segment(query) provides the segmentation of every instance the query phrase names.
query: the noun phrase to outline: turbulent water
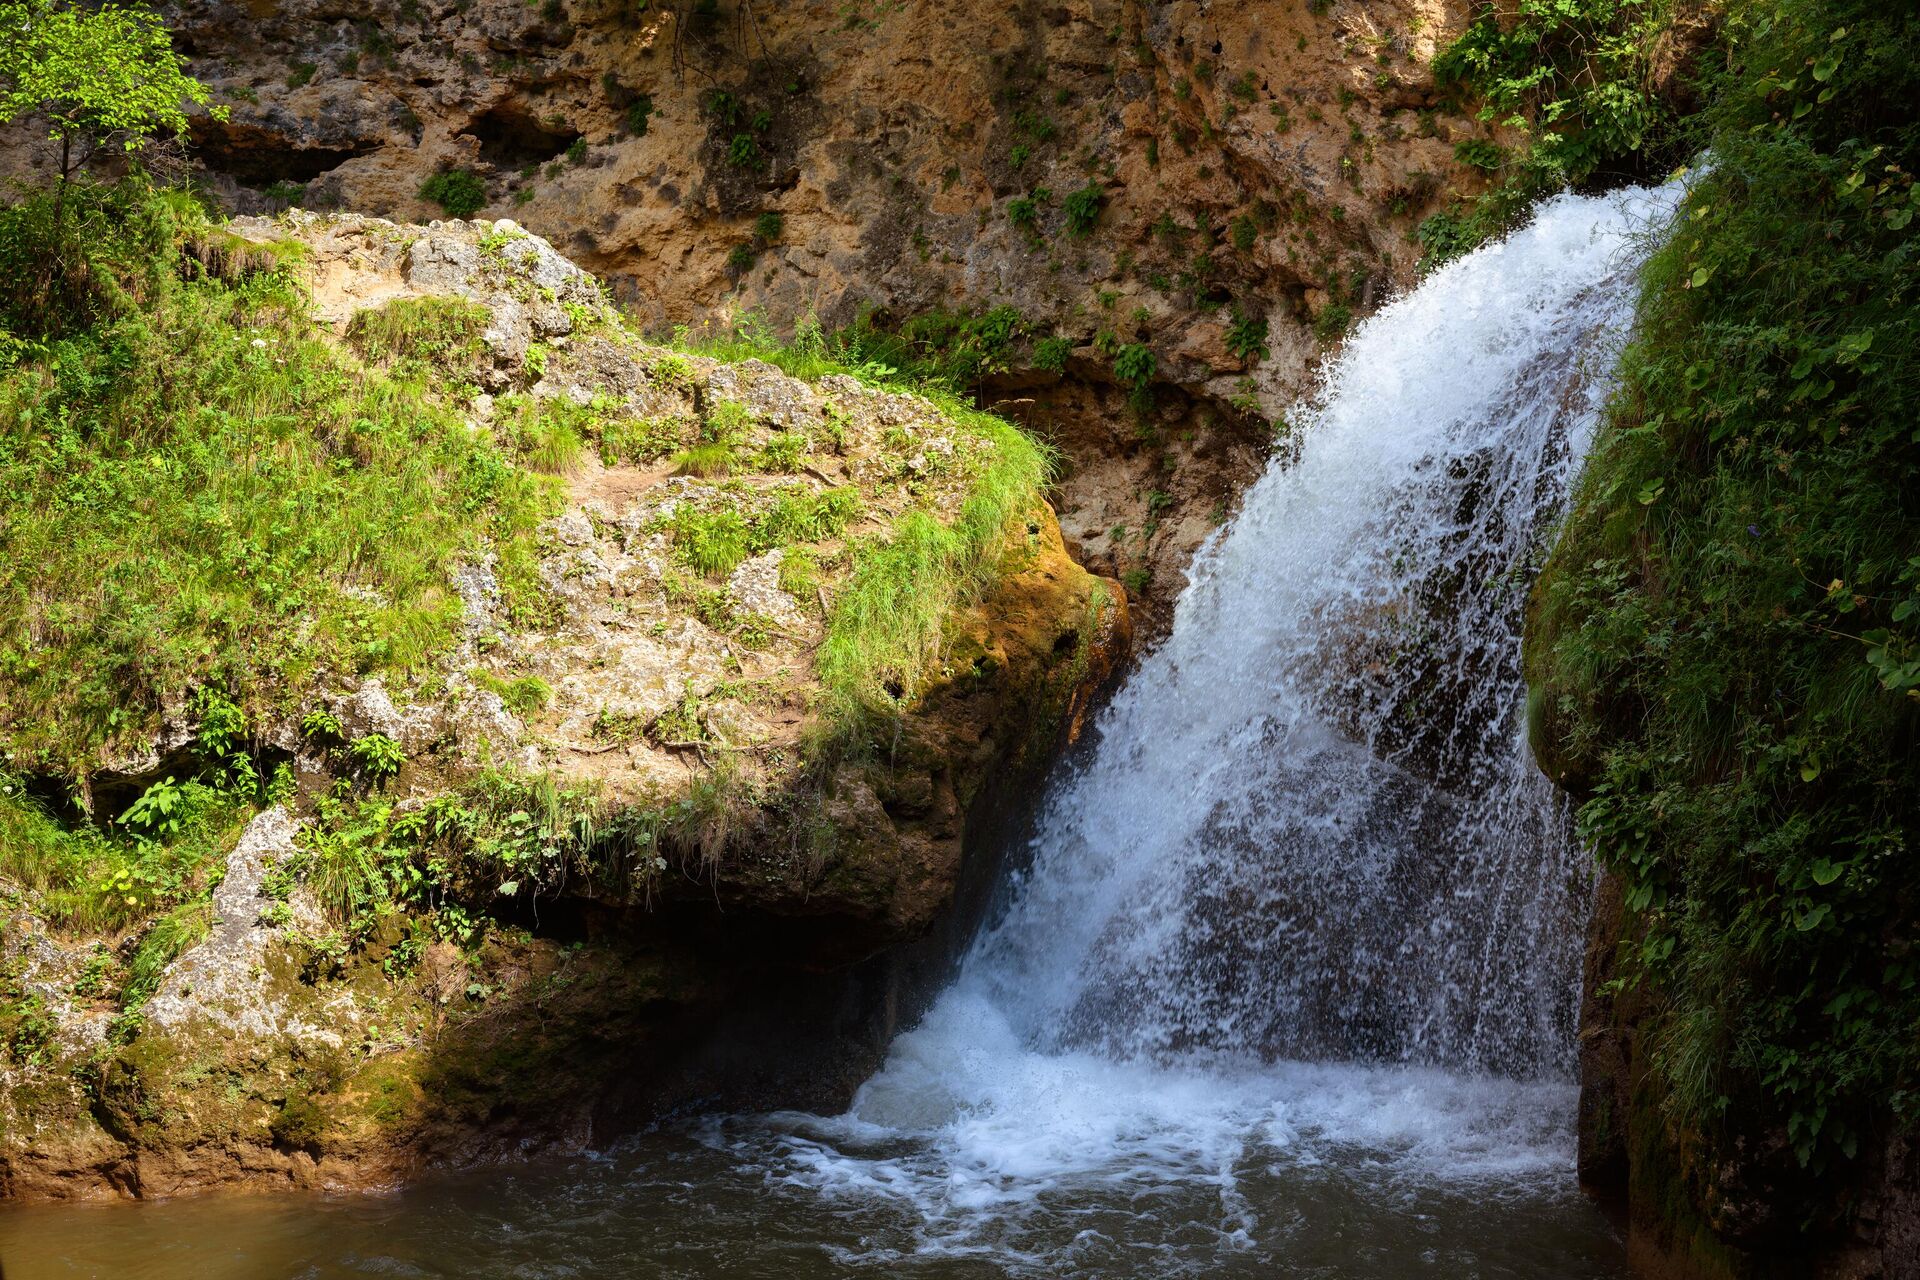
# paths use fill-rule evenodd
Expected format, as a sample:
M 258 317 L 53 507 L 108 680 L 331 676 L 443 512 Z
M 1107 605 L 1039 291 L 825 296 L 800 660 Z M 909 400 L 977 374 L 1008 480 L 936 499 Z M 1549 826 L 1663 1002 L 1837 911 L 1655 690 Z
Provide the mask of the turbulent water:
M 922 1024 L 903 1036 L 845 1116 L 729 1117 L 654 1135 L 608 1161 L 564 1173 L 517 1176 L 548 1226 L 572 1213 L 602 1227 L 570 1235 L 567 1269 L 490 1270 L 521 1242 L 521 1225 L 435 1230 L 418 1215 L 389 1215 L 365 1271 L 343 1259 L 352 1230 L 311 1228 L 336 1244 L 333 1262 L 300 1274 L 453 1274 L 416 1262 L 481 1249 L 471 1274 L 822 1275 L 866 1271 L 923 1275 L 1612 1276 L 1619 1264 L 1608 1231 L 1572 1187 L 1572 1047 L 1585 881 L 1564 808 L 1526 754 L 1518 638 L 1524 595 L 1606 389 L 1606 370 L 1630 312 L 1638 240 L 1669 197 L 1639 190 L 1548 202 L 1530 227 L 1441 271 L 1361 327 L 1233 523 L 1202 551 L 1169 640 L 1146 659 L 1098 721 L 1090 747 L 1054 783 L 1002 907 Z M 462 1191 L 419 1191 L 444 1223 L 470 1220 Z M 327 1211 L 350 1225 L 366 1208 Z
M 1365 324 L 1291 431 L 1292 448 L 1247 495 L 1240 516 L 1201 553 L 1168 642 L 1146 659 L 1100 720 L 1088 758 L 1055 785 L 1003 917 L 976 942 L 957 980 L 839 1120 L 792 1122 L 792 1175 L 828 1193 L 901 1196 L 923 1216 L 928 1247 L 1019 1236 L 1018 1219 L 1096 1187 L 1145 1211 L 1126 1237 L 1200 1266 L 1208 1249 L 1254 1249 L 1285 1234 L 1240 1187 L 1247 1171 L 1335 1166 L 1367 1194 L 1393 1198 L 1425 1185 L 1517 1198 L 1565 1193 L 1571 1178 L 1571 1059 L 1586 882 L 1563 804 L 1527 756 L 1519 643 L 1523 598 L 1592 426 L 1631 306 L 1636 240 L 1667 197 L 1635 191 L 1548 203 L 1528 230 L 1446 269 Z M 1202 1222 L 1175 1224 L 1152 1212 L 1166 1188 L 1199 1186 L 1215 1200 Z M 906 1153 L 871 1157 L 861 1147 L 911 1135 Z M 1193 1248 L 1170 1247 L 1159 1233 L 1190 1224 Z

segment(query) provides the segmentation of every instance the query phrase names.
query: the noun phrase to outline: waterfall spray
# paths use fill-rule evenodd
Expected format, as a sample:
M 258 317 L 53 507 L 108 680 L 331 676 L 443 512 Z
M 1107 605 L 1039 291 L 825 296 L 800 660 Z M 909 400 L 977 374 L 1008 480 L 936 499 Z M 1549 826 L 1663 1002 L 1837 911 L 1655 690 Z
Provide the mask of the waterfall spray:
M 1671 205 L 1668 191 L 1550 200 L 1529 227 L 1438 272 L 1362 326 L 1293 424 L 1287 450 L 1247 494 L 1240 515 L 1201 551 L 1168 640 L 1144 661 L 1098 720 L 1091 749 L 1050 787 L 1027 863 L 951 986 L 839 1121 L 789 1119 L 795 1175 L 837 1193 L 855 1187 L 919 1201 L 931 1240 L 973 1239 L 991 1209 L 1002 1249 L 1019 1234 L 1005 1223 L 1077 1185 L 1210 1187 L 1209 1239 L 1236 1248 L 1257 1239 L 1260 1215 L 1238 1187 L 1248 1167 L 1345 1162 L 1357 1177 L 1570 1188 L 1572 1048 L 1587 878 L 1563 801 L 1532 764 L 1525 742 L 1519 638 L 1525 595 L 1608 390 L 1608 374 L 1631 315 L 1640 234 Z

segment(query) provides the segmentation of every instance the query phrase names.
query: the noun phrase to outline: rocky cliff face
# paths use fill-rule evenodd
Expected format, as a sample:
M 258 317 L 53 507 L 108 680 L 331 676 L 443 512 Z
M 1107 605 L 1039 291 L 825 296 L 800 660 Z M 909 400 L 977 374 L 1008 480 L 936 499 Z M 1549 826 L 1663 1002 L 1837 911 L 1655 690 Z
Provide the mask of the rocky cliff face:
M 1165 627 L 1186 560 L 1255 473 L 1318 357 L 1348 321 L 1411 280 L 1420 219 L 1484 185 L 1454 149 L 1488 129 L 1442 104 L 1428 65 L 1471 8 L 1456 0 L 1140 4 L 1133 0 L 977 4 L 428 0 L 186 0 L 168 14 L 199 75 L 232 107 L 231 120 L 199 128 L 196 152 L 221 193 L 242 209 L 294 202 L 418 220 L 438 214 L 420 189 L 437 172 L 472 173 L 483 214 L 512 216 L 608 281 L 618 299 L 650 326 L 724 324 L 752 312 L 779 332 L 808 315 L 829 326 L 1011 307 L 1020 335 L 982 371 L 981 391 L 1057 442 L 1068 459 L 1060 515 L 1070 549 L 1107 574 L 1132 576 L 1146 637 Z M 1116 368 L 1116 352 L 1136 344 L 1153 355 L 1151 372 Z

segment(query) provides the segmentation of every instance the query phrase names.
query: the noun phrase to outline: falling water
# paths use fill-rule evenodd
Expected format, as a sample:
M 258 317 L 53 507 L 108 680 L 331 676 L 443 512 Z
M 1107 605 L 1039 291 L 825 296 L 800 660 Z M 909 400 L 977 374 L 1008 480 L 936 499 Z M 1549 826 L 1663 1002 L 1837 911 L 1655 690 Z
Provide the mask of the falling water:
M 1209 1187 L 1213 1245 L 1251 1248 L 1262 1235 L 1259 1210 L 1237 1186 L 1250 1166 L 1348 1164 L 1371 1185 L 1434 1182 L 1529 1195 L 1570 1185 L 1573 1036 L 1587 880 L 1562 801 L 1532 763 L 1525 743 L 1519 637 L 1525 595 L 1607 389 L 1607 374 L 1630 313 L 1639 242 L 1670 196 L 1632 190 L 1546 203 L 1530 227 L 1441 271 L 1363 325 L 1292 425 L 1286 449 L 1198 558 L 1169 640 L 1145 659 L 1102 716 L 1083 761 L 1055 781 L 1002 916 L 976 941 L 953 985 L 837 1121 L 789 1119 L 794 1175 L 830 1194 L 879 1193 L 912 1200 L 925 1218 L 924 1244 L 1020 1240 L 1005 1218 L 1085 1200 L 1089 1187 Z

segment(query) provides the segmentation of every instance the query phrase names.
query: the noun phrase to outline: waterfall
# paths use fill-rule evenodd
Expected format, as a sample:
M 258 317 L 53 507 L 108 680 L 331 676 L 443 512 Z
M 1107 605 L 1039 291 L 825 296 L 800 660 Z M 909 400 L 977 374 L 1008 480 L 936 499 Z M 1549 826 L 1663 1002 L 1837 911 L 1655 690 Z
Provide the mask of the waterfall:
M 1082 1230 L 1167 1255 L 1168 1273 L 1212 1249 L 1258 1248 L 1276 1213 L 1247 1190 L 1247 1179 L 1341 1180 L 1350 1196 L 1470 1184 L 1474 1198 L 1564 1193 L 1571 1187 L 1572 1055 L 1588 877 L 1563 802 L 1529 760 L 1519 637 L 1526 593 L 1595 422 L 1631 306 L 1642 237 L 1671 205 L 1672 193 L 1636 190 L 1547 201 L 1528 227 L 1441 270 L 1362 325 L 1290 426 L 1282 449 L 1233 522 L 1200 551 L 1168 641 L 1145 658 L 1097 721 L 1090 746 L 1051 783 L 1025 863 L 952 984 L 841 1118 L 782 1116 L 785 1176 L 831 1195 L 875 1196 L 917 1204 L 926 1245 L 1067 1266 Z

